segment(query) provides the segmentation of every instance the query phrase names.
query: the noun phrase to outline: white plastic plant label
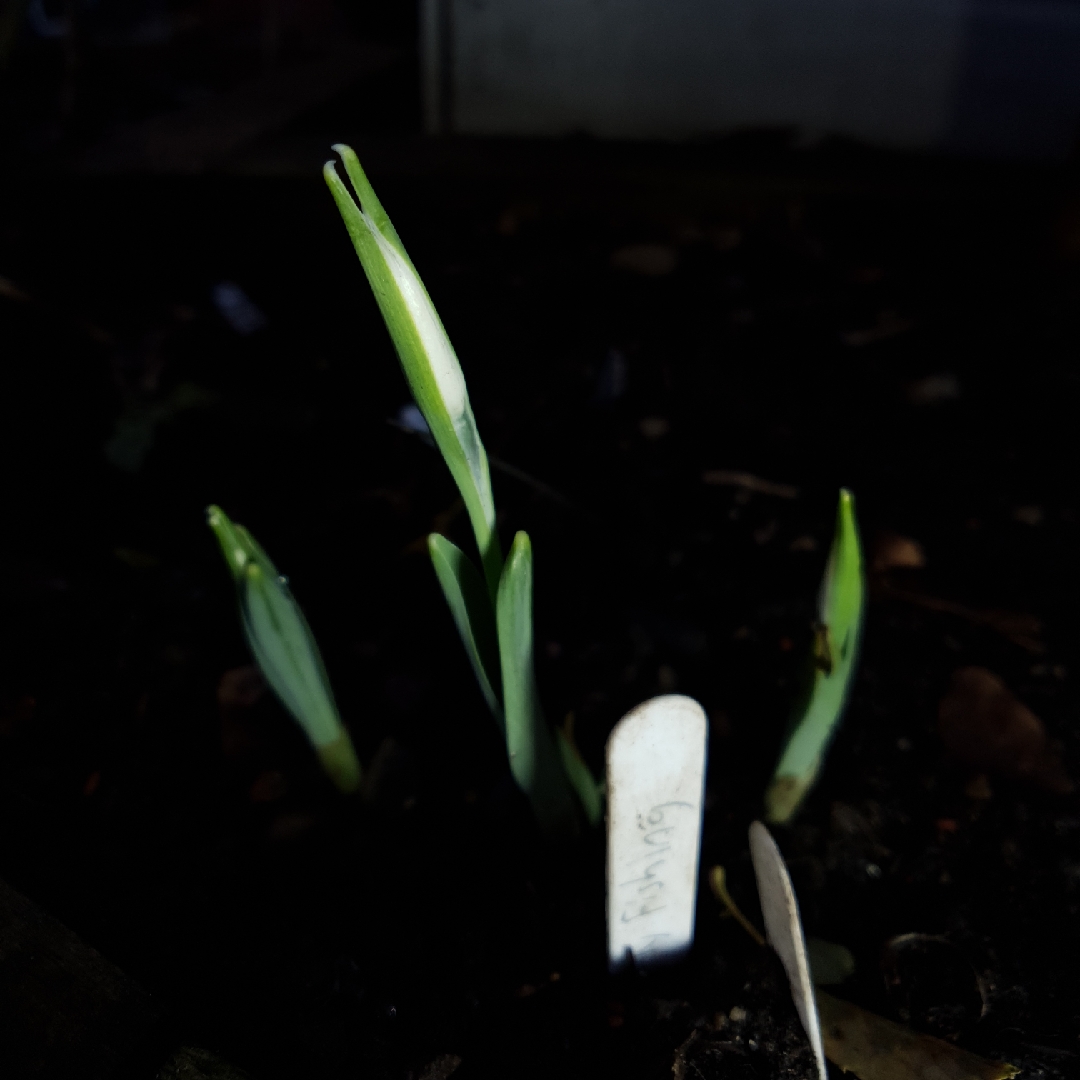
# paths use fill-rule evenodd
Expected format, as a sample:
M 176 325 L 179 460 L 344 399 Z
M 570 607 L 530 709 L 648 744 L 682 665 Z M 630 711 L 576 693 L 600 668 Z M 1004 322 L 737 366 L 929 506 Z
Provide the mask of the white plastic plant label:
M 756 877 L 768 943 L 778 955 L 788 976 L 795 1005 L 811 1045 L 818 1068 L 819 1080 L 828 1080 L 822 1038 L 802 926 L 797 901 L 785 864 L 777 846 L 767 828 L 760 821 L 754 821 L 749 828 L 750 853 Z
M 607 743 L 608 853 L 607 858 L 608 958 L 613 969 L 623 965 L 631 956 L 638 965 L 674 960 L 687 951 L 693 941 L 704 790 L 707 729 L 706 713 L 696 701 L 683 695 L 664 695 L 640 704 L 617 723 Z

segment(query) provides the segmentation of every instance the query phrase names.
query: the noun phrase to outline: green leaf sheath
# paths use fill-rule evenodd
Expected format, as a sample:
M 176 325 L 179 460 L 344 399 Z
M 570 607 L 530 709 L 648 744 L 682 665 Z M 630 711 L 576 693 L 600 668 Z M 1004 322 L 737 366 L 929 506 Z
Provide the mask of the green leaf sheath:
M 473 528 L 491 599 L 496 597 L 502 562 L 495 526 L 495 514 L 488 461 L 471 408 L 460 364 L 435 308 L 422 281 L 352 150 L 336 145 L 347 174 L 360 201 L 359 206 L 329 161 L 324 168 L 325 178 L 341 214 L 392 339 L 409 386 L 463 498 Z
M 217 537 L 236 584 L 242 627 L 257 665 L 275 694 L 304 730 L 330 776 L 342 791 L 354 791 L 359 785 L 361 773 L 352 743 L 339 715 L 322 659 L 312 632 L 286 583 L 262 548 L 243 527 L 235 524 L 217 507 L 208 508 L 208 522 Z
M 796 717 L 765 798 L 766 821 L 777 824 L 789 822 L 818 777 L 829 744 L 836 731 L 847 702 L 857 664 L 865 607 L 865 578 L 852 494 L 845 489 L 840 492 L 836 528 L 819 595 L 819 618 L 821 623 L 809 693 Z
M 498 589 L 497 624 L 503 688 L 503 700 L 510 767 L 515 780 L 529 798 L 541 829 L 551 837 L 576 832 L 577 818 L 572 794 L 549 728 L 542 714 L 535 682 L 532 607 L 533 574 L 531 544 L 526 533 L 518 531 L 506 561 Z
M 428 546 L 435 571 L 482 692 L 504 736 L 506 729 L 501 702 L 501 678 L 498 641 L 494 610 L 482 577 L 473 564 L 457 546 L 443 536 L 434 533 L 428 536 Z

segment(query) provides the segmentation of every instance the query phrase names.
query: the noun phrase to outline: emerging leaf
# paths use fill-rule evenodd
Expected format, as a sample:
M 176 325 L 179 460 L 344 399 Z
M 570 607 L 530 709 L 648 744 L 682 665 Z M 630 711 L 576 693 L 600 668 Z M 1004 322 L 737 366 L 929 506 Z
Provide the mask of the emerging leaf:
M 580 753 L 570 733 L 562 728 L 556 728 L 555 734 L 559 753 L 563 768 L 578 798 L 590 826 L 594 827 L 600 823 L 603 813 L 603 786 L 594 777 Z
M 243 630 L 257 665 L 278 698 L 300 724 L 334 783 L 344 792 L 352 792 L 360 785 L 361 773 L 352 743 L 339 715 L 319 650 L 309 627 L 286 582 L 260 546 L 244 527 L 233 523 L 221 509 L 213 505 L 207 510 L 208 522 L 217 537 L 236 584 Z
M 789 822 L 818 777 L 827 749 L 844 712 L 857 662 L 865 608 L 865 585 L 862 554 L 856 525 L 853 495 L 845 489 L 840 492 L 836 528 L 819 595 L 819 625 L 814 644 L 808 696 L 798 711 L 765 798 L 765 820 L 780 824 Z
M 765 939 L 738 907 L 727 888 L 725 868 L 721 865 L 715 865 L 709 873 L 708 878 L 711 889 L 715 897 L 724 905 L 727 915 L 734 918 L 745 931 L 759 945 L 763 947 L 766 943 Z
M 512 775 L 529 799 L 542 830 L 551 836 L 576 832 L 577 820 L 571 791 L 550 731 L 541 710 L 535 681 L 532 606 L 532 559 L 531 546 L 527 533 L 517 532 L 500 581 L 496 608 L 507 744 Z
M 433 533 L 428 538 L 428 547 L 437 576 L 482 692 L 504 736 L 506 726 L 500 699 L 499 649 L 493 609 L 483 581 L 478 571 L 461 550 L 443 536 Z
M 389 331 L 411 391 L 458 486 L 471 520 L 492 599 L 497 589 L 501 566 L 488 461 L 474 418 L 459 361 L 434 306 L 391 221 L 376 196 L 353 151 L 345 145 L 335 145 L 360 204 L 338 176 L 334 162 L 325 164 L 324 173 Z

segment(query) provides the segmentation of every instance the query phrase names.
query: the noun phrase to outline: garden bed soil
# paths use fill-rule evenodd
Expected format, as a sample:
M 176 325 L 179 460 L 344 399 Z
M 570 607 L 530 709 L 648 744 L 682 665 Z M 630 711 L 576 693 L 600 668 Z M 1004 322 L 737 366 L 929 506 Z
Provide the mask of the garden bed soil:
M 467 548 L 469 528 L 444 465 L 424 443 L 387 423 L 408 399 L 390 344 L 329 196 L 316 172 L 302 179 L 236 177 L 7 181 L 0 215 L 5 530 L 0 588 L 0 875 L 133 977 L 170 1019 L 163 1041 L 208 1047 L 260 1080 L 279 1078 L 680 1077 L 812 1077 L 813 1065 L 776 958 L 754 944 L 702 886 L 694 951 L 672 969 L 608 976 L 605 957 L 602 836 L 550 850 L 536 835 L 424 554 L 423 537 L 436 527 Z M 760 921 L 745 839 L 776 757 L 812 632 L 814 601 L 841 484 L 852 489 L 870 558 L 913 539 L 925 564 L 874 569 L 863 657 L 847 716 L 816 789 L 791 827 L 778 829 L 810 934 L 849 947 L 857 969 L 837 995 L 1020 1068 L 1024 1080 L 1074 1077 L 1080 1067 L 1080 809 L 1076 797 L 1010 775 L 1008 764 L 972 770 L 937 735 L 938 704 L 958 668 L 987 667 L 1039 717 L 1079 779 L 1077 409 L 1080 392 L 1076 184 L 1068 172 L 902 159 L 838 149 L 600 147 L 462 143 L 439 152 L 376 143 L 358 148 L 458 347 L 488 452 L 545 485 L 494 470 L 502 537 L 528 529 L 535 549 L 539 688 L 550 720 L 573 714 L 576 740 L 595 771 L 614 721 L 647 696 L 678 690 L 700 699 L 711 719 L 702 867 L 724 864 L 737 903 Z M 283 710 L 252 681 L 229 580 L 202 512 L 213 501 L 251 529 L 291 581 L 315 631 L 370 781 L 367 801 L 336 796 Z M 265 315 L 265 328 L 237 334 L 210 302 L 219 282 L 236 281 Z M 22 1059 L 3 1074 L 43 1077 Z

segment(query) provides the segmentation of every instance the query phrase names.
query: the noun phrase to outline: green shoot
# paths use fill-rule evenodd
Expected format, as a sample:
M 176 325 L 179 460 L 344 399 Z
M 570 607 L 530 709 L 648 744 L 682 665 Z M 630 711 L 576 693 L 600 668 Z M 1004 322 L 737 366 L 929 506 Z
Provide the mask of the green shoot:
M 441 534 L 431 533 L 428 538 L 428 547 L 436 573 L 484 697 L 505 737 L 506 729 L 500 697 L 501 677 L 499 662 L 499 646 L 491 603 L 479 573 L 463 552 Z
M 865 584 L 863 563 L 854 510 L 854 497 L 844 488 L 840 493 L 836 527 L 819 595 L 819 619 L 812 658 L 813 666 L 808 695 L 801 703 L 765 797 L 765 818 L 771 824 L 785 824 L 792 818 L 819 775 L 826 751 L 845 709 L 857 662 L 865 610 Z
M 532 552 L 527 533 L 517 532 L 500 581 L 497 602 L 497 626 L 504 692 L 503 698 L 507 745 L 511 771 L 518 784 L 530 796 L 540 827 L 550 833 L 573 832 L 576 825 L 574 804 L 567 776 L 550 730 L 541 713 L 534 672 L 532 602 Z
M 323 171 L 390 333 L 412 394 L 458 487 L 469 514 L 483 569 L 482 575 L 460 549 L 439 534 L 429 536 L 429 550 L 437 577 L 484 697 L 506 741 L 511 773 L 530 801 L 540 828 L 550 836 L 576 832 L 578 816 L 574 792 L 590 824 L 600 821 L 600 788 L 571 743 L 555 740 L 542 712 L 534 675 L 532 608 L 532 553 L 528 535 L 519 532 L 504 566 L 497 538 L 488 459 L 476 427 L 461 367 L 433 304 L 398 235 L 350 147 L 336 145 L 356 198 L 338 175 L 334 162 L 327 162 Z
M 279 700 L 298 722 L 315 749 L 325 771 L 341 791 L 349 793 L 360 787 L 361 771 L 351 740 L 340 718 L 319 650 L 309 627 L 285 580 L 250 533 L 242 526 L 233 523 L 221 509 L 213 505 L 207 510 L 208 522 L 220 544 L 236 586 L 244 635 L 260 670 Z
M 460 364 L 435 308 L 392 223 L 375 194 L 351 148 L 335 144 L 359 201 L 359 206 L 338 175 L 333 161 L 324 165 L 324 175 L 344 221 L 391 336 L 411 392 L 460 491 L 474 531 L 488 588 L 494 600 L 503 563 L 496 533 L 488 459 L 478 433 Z
M 733 917 L 752 939 L 760 946 L 764 946 L 766 942 L 764 937 L 741 911 L 727 889 L 725 868 L 721 865 L 716 865 L 711 870 L 708 876 L 709 884 L 714 895 L 724 906 L 725 910 L 722 914 Z
M 592 775 L 573 739 L 571 724 L 555 729 L 556 740 L 563 768 L 580 802 L 589 825 L 595 827 L 599 825 L 603 817 L 604 785 L 596 780 Z

